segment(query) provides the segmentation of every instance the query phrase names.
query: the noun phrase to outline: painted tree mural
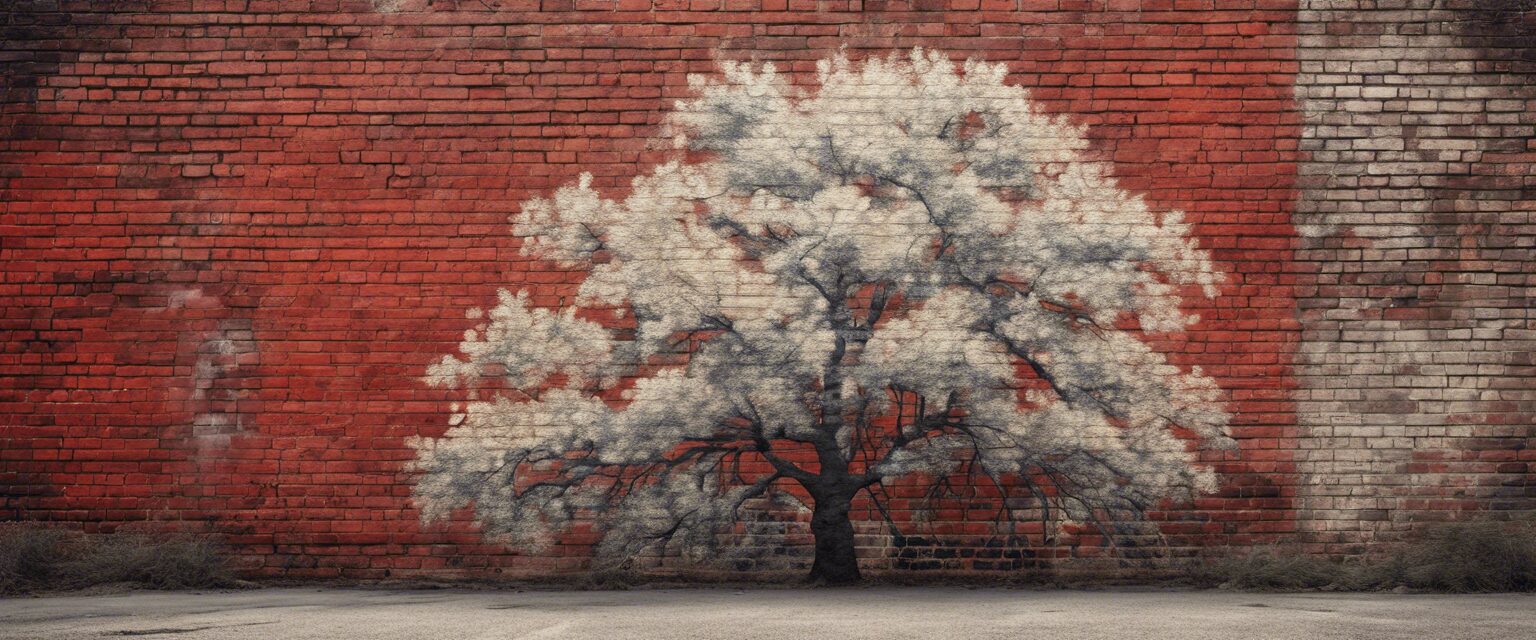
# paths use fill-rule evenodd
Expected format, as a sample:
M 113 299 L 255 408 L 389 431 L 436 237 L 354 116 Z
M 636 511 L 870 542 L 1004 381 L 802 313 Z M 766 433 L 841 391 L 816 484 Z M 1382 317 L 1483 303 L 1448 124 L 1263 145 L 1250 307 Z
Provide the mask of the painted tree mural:
M 831 584 L 859 579 L 849 505 L 860 493 L 893 481 L 936 481 L 959 472 L 1077 522 L 1140 514 L 1161 499 L 1213 489 L 1213 473 L 1193 463 L 1198 446 L 1230 446 L 1219 389 L 1202 371 L 1171 365 L 1145 338 L 1180 332 L 1195 318 L 1181 311 L 1182 296 L 1215 296 L 1219 277 L 1176 212 L 1157 212 L 1116 186 L 1103 165 L 1088 160 L 1084 129 L 1038 111 L 1024 89 L 1004 83 L 1005 67 L 918 50 L 909 56 L 853 62 L 840 55 L 819 64 L 815 88 L 798 89 L 770 65 L 724 63 L 722 78 L 692 78 L 696 99 L 680 102 L 669 120 L 680 158 L 635 178 L 626 197 L 608 200 L 590 188 L 590 177 L 526 204 L 514 218 L 526 254 L 588 272 L 570 308 L 535 308 L 526 295 L 505 292 L 453 355 L 430 368 L 430 383 L 469 390 L 444 439 L 417 439 L 418 502 L 428 520 L 470 505 L 485 530 L 523 547 L 543 544 L 578 520 L 597 523 L 599 558 L 625 558 L 660 542 L 707 551 L 753 499 L 788 491 L 809 504 L 816 549 L 811 577 Z

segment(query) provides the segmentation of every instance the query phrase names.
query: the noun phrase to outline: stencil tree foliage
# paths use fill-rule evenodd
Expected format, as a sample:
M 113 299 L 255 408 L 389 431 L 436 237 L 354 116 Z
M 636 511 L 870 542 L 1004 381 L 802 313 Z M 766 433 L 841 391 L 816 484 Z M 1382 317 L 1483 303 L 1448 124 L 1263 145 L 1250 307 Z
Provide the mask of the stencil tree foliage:
M 569 308 L 535 308 L 526 295 L 505 292 L 453 355 L 430 368 L 431 384 L 483 390 L 486 375 L 499 378 L 495 394 L 471 394 L 444 438 L 416 440 L 417 500 L 429 520 L 469 505 L 484 528 L 522 546 L 546 543 L 577 520 L 591 520 L 604 535 L 599 554 L 622 558 L 660 540 L 706 552 L 751 499 L 790 489 L 811 499 L 819 575 L 832 579 L 856 577 L 847 505 L 856 494 L 903 477 L 923 482 L 962 472 L 1080 521 L 1108 513 L 1140 513 L 1158 500 L 1214 488 L 1213 474 L 1193 462 L 1197 446 L 1230 446 L 1219 388 L 1197 368 L 1178 368 L 1146 343 L 1146 336 L 1181 332 L 1196 318 L 1180 310 L 1182 297 L 1216 295 L 1220 278 L 1176 211 L 1153 211 L 1088 158 L 1083 128 L 1040 112 L 1022 88 L 1005 84 L 1005 67 L 916 50 L 910 56 L 852 62 L 840 55 L 819 64 L 814 88 L 796 88 L 771 65 L 724 63 L 722 77 L 691 77 L 695 98 L 678 103 L 668 122 L 680 148 L 694 153 L 634 178 L 627 196 L 610 200 L 591 188 L 590 176 L 524 206 L 514 220 L 525 254 L 588 272 Z

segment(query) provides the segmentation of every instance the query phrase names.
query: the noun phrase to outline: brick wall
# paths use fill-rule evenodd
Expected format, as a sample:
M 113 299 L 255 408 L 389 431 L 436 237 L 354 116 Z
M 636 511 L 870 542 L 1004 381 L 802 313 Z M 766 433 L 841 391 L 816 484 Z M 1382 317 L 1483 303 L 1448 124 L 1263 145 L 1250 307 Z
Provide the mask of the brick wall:
M 1219 493 L 1152 514 L 1176 552 L 1302 540 L 1336 553 L 1430 519 L 1530 513 L 1536 503 L 1531 474 L 1533 208 L 1530 13 L 1521 6 L 1358 7 L 1347 1 L 1019 0 L 806 1 L 796 0 L 163 0 L 141 3 L 17 0 L 2 10 L 4 90 L 0 126 L 0 518 L 216 532 L 237 548 L 253 573 L 291 576 L 520 575 L 582 569 L 590 540 L 574 535 L 547 554 L 522 554 L 483 538 L 469 518 L 423 526 L 411 497 L 408 438 L 443 434 L 452 397 L 421 382 L 427 365 L 452 349 L 499 287 L 521 290 L 558 305 L 580 276 L 530 264 L 507 222 L 519 203 L 590 172 L 598 189 L 615 190 L 666 155 L 657 125 L 673 100 L 688 96 L 687 73 L 715 73 L 718 58 L 774 61 L 804 78 L 841 46 L 854 58 L 920 46 L 1003 63 L 1044 108 L 1088 125 L 1094 153 L 1111 162 L 1120 183 L 1160 209 L 1183 209 L 1228 280 L 1219 298 L 1189 304 L 1203 319 L 1180 344 L 1162 345 L 1179 364 L 1199 364 L 1227 390 L 1239 452 L 1206 454 L 1222 478 Z M 941 513 L 934 538 L 898 549 L 865 505 L 861 538 L 868 568 L 978 570 L 1050 566 L 1054 558 L 1103 555 L 1103 540 L 1087 534 L 1053 544 L 997 534 L 984 495 Z M 793 519 L 751 544 L 791 565 L 806 559 L 804 524 Z

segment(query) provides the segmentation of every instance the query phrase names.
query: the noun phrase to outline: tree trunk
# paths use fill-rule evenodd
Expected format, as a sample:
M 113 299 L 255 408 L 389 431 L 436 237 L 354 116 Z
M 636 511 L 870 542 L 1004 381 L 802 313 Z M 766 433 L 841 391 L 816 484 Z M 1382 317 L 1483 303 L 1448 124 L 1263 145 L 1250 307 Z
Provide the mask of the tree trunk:
M 829 585 L 844 585 L 858 582 L 861 578 L 855 550 L 853 526 L 849 518 L 851 496 L 833 494 L 813 496 L 815 502 L 811 524 L 815 542 L 815 557 L 809 578 L 814 582 Z

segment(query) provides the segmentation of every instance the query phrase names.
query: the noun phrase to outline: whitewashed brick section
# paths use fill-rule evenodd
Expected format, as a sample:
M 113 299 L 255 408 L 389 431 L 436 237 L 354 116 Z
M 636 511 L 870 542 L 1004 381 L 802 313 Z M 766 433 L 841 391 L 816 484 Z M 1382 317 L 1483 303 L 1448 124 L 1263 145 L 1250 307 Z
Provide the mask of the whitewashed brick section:
M 1303 430 L 1298 454 L 1300 531 L 1328 551 L 1348 553 L 1359 543 L 1391 538 L 1421 522 L 1467 517 L 1527 517 L 1536 512 L 1536 426 L 1536 311 L 1532 307 L 1536 268 L 1536 182 L 1532 169 L 1536 147 L 1536 20 L 1520 1 L 1447 3 L 1442 0 L 1304 0 L 1300 14 L 1297 95 L 1305 116 L 1297 223 L 1304 237 L 1300 258 L 1304 272 L 1299 307 L 1303 323 L 1298 411 Z

